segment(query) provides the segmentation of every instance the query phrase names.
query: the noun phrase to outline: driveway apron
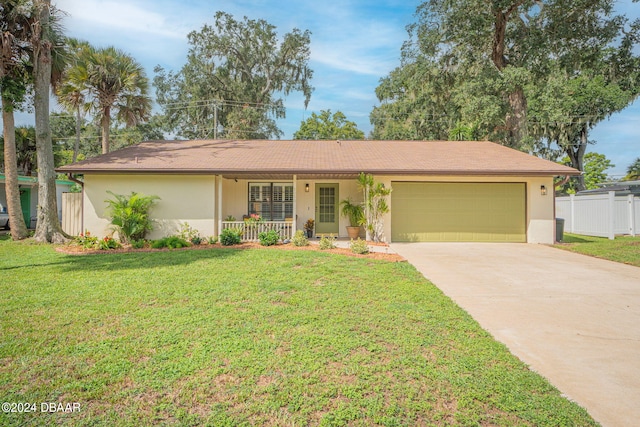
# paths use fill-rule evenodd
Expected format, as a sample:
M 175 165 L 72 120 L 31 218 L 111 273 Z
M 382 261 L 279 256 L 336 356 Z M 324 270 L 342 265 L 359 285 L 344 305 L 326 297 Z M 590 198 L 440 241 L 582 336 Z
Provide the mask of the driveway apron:
M 480 325 L 531 368 L 546 378 L 567 397 L 582 406 L 603 426 L 636 426 L 640 420 L 640 268 L 581 255 L 542 245 L 525 244 L 430 243 L 399 243 L 390 245 L 426 277 L 478 321 Z

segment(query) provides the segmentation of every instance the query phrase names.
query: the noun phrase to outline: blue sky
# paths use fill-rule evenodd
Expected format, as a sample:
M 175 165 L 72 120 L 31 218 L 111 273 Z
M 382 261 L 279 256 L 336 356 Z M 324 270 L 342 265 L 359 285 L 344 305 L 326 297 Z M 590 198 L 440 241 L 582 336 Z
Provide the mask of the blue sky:
M 68 13 L 63 23 L 68 35 L 87 40 L 97 46 L 113 45 L 132 55 L 146 68 L 149 78 L 153 78 L 153 68 L 159 64 L 167 70 L 177 70 L 185 63 L 188 47 L 186 36 L 188 32 L 200 29 L 204 23 L 213 23 L 213 14 L 220 9 L 240 19 L 243 15 L 253 19 L 263 18 L 275 26 L 280 35 L 294 28 L 311 31 L 311 67 L 314 71 L 313 85 L 315 89 L 308 108 L 305 112 L 302 96 L 294 93 L 286 99 L 287 117 L 278 124 L 289 139 L 308 115 L 324 109 L 340 110 L 367 135 L 371 129 L 368 117 L 373 107 L 378 104 L 374 93 L 380 78 L 399 65 L 401 44 L 407 39 L 406 26 L 414 21 L 414 12 L 420 1 L 384 0 L 371 1 L 359 0 L 324 1 L 274 0 L 60 0 L 53 2 L 58 8 Z M 640 100 L 633 105 L 604 122 L 591 132 L 590 138 L 598 143 L 589 149 L 605 154 L 617 166 L 608 172 L 618 177 L 624 175 L 626 167 L 640 154 Z M 634 3 L 630 0 L 618 0 L 616 9 L 630 17 L 640 17 L 640 3 Z

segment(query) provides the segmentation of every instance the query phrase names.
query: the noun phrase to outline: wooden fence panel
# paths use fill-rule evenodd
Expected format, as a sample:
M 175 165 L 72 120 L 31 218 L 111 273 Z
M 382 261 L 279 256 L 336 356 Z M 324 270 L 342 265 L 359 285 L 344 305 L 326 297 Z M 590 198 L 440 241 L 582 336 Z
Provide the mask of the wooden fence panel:
M 62 227 L 63 231 L 72 236 L 76 236 L 83 232 L 82 227 L 82 193 L 62 193 Z

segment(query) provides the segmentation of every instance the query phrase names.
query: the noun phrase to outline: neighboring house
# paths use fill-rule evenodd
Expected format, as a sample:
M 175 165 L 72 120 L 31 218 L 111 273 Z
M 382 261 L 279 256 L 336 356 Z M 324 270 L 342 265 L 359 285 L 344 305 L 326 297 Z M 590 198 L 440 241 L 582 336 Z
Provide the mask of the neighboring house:
M 611 182 L 601 183 L 597 184 L 600 188 L 588 190 L 584 190 L 577 193 L 577 195 L 585 195 L 602 194 L 606 194 L 611 191 L 614 191 L 616 196 L 624 196 L 633 195 L 636 197 L 640 197 L 640 180 L 635 180 L 633 181 L 627 181 Z
M 30 228 L 35 228 L 37 213 L 38 189 L 38 181 L 36 177 L 26 176 L 19 176 L 18 179 L 20 194 L 21 205 L 26 225 Z M 59 218 L 63 218 L 61 210 L 62 204 L 61 198 L 63 192 L 69 192 L 74 183 L 66 180 L 56 180 L 56 187 L 57 205 Z M 0 173 L 0 211 L 5 213 L 8 211 L 5 186 L 5 175 Z
M 135 192 L 162 198 L 151 213 L 159 222 L 150 237 L 154 238 L 175 233 L 185 221 L 205 236 L 218 235 L 223 228 L 235 224 L 225 221 L 230 215 L 241 221 L 244 216 L 254 213 L 283 226 L 293 219 L 293 229 L 301 229 L 308 218 L 315 219 L 315 233 L 346 236 L 347 219 L 339 216 L 339 202 L 347 197 L 363 201 L 355 179 L 360 172 L 372 174 L 376 181 L 392 188 L 389 213 L 383 217 L 386 241 L 471 241 L 553 243 L 555 234 L 554 195 L 554 176 L 579 175 L 577 170 L 489 142 L 431 141 L 330 141 L 198 140 L 146 142 L 57 169 L 61 172 L 84 175 L 83 225 L 96 236 L 111 234 L 105 200 L 112 197 L 108 191 L 120 194 Z

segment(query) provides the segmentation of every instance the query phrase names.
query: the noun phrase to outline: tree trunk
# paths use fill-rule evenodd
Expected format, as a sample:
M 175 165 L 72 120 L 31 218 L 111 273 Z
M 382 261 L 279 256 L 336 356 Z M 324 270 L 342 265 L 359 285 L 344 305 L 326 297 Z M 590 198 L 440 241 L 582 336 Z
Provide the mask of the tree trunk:
M 102 129 L 102 154 L 106 154 L 109 153 L 110 147 L 109 137 L 110 117 L 110 108 L 108 107 L 104 109 L 103 117 L 101 121 Z
M 17 167 L 17 157 L 15 141 L 15 126 L 14 121 L 13 106 L 9 100 L 2 98 L 3 133 L 4 139 L 4 158 L 5 180 L 5 190 L 12 240 L 20 240 L 28 237 L 28 231 L 25 223 L 21 206 Z
M 520 148 L 527 133 L 526 128 L 526 112 L 527 104 L 523 89 L 520 85 L 517 85 L 508 95 L 508 101 L 510 109 L 505 118 L 505 122 L 507 133 L 507 146 L 517 149 Z M 492 49 L 492 60 L 497 69 L 501 71 L 509 65 L 505 53 L 505 43 L 507 27 L 510 17 L 524 1 L 520 0 L 510 5 L 506 11 L 498 10 L 494 10 L 495 19 Z
M 527 109 L 527 104 L 523 89 L 520 87 L 516 87 L 516 89 L 509 94 L 508 98 L 510 109 L 506 116 L 506 125 L 508 134 L 507 139 L 508 146 L 512 148 L 519 149 L 522 145 L 522 143 L 527 134 L 527 117 L 526 113 Z
M 35 78 L 34 85 L 34 106 L 35 112 L 36 146 L 39 185 L 38 190 L 37 224 L 34 239 L 39 242 L 64 243 L 69 237 L 62 231 L 58 216 L 53 151 L 51 138 L 49 118 L 49 103 L 51 72 L 52 63 L 51 58 L 51 52 L 52 46 L 50 41 L 43 37 L 49 24 L 50 8 L 50 0 L 43 0 L 38 3 L 39 25 L 40 34 L 36 35 L 37 46 L 35 46 L 34 71 Z
M 76 138 L 75 140 L 73 154 L 72 161 L 74 164 L 77 160 L 79 150 L 81 130 L 81 117 L 80 104 L 78 104 L 76 110 Z
M 571 166 L 579 171 L 584 172 L 584 153 L 585 155 L 588 140 L 586 123 L 580 131 L 579 141 L 578 146 L 570 145 L 566 147 L 565 151 L 571 162 Z M 584 175 L 580 175 L 580 176 L 573 178 L 575 185 L 576 191 L 586 190 L 586 187 L 584 179 Z

